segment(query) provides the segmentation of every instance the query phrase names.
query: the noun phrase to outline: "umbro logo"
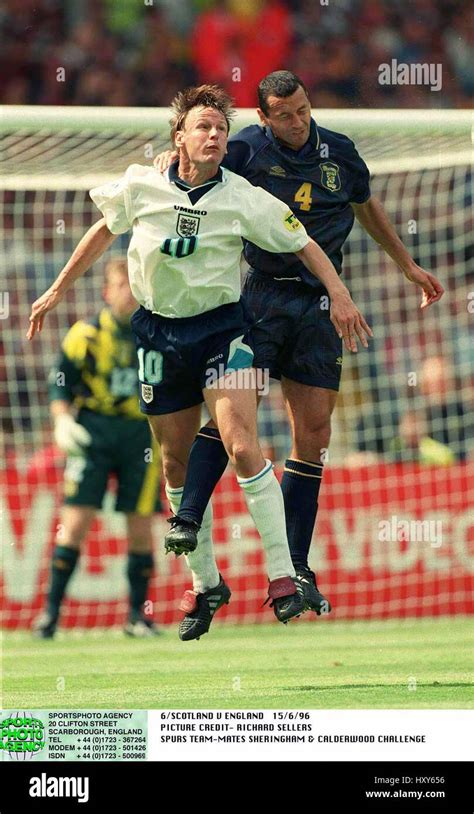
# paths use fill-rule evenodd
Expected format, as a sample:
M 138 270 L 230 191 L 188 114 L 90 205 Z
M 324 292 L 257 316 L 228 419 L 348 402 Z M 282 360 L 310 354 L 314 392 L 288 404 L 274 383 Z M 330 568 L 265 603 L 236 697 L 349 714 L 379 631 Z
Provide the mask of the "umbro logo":
M 269 175 L 271 175 L 279 177 L 286 177 L 286 170 L 278 165 L 275 165 L 271 167 L 269 171 Z

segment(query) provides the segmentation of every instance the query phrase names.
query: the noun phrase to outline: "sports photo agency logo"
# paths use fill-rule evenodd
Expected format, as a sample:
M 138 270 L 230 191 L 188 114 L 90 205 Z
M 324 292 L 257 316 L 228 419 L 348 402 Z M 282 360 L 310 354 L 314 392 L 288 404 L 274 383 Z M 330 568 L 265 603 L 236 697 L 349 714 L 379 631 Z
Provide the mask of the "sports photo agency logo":
M 38 718 L 34 717 L 32 712 L 10 712 L 7 717 L 2 719 L 1 724 L 1 731 L 0 748 L 3 752 L 4 760 L 7 753 L 10 759 L 19 760 L 27 760 L 32 758 L 34 754 L 41 752 L 45 746 L 45 727 L 43 722 Z

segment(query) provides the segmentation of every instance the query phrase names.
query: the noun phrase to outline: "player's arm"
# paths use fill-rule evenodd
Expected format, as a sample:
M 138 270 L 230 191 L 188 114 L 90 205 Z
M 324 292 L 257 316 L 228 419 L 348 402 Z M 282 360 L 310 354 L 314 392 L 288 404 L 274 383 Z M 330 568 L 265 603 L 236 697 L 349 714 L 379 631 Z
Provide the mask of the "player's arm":
M 371 196 L 365 203 L 351 203 L 355 215 L 362 226 L 375 241 L 379 244 L 398 266 L 407 279 L 419 286 L 423 292 L 421 308 L 427 307 L 440 299 L 444 292 L 443 287 L 434 275 L 424 270 L 416 264 L 393 227 L 381 202 L 375 196 Z
M 53 421 L 54 429 L 54 437 L 57 445 L 61 450 L 69 455 L 79 455 L 83 453 L 84 448 L 90 444 L 92 439 L 90 433 L 80 424 L 75 419 L 71 403 L 63 400 L 53 400 L 50 404 L 50 414 Z
M 91 437 L 88 431 L 75 420 L 74 400 L 82 379 L 84 364 L 88 349 L 88 341 L 92 336 L 94 328 L 86 323 L 78 321 L 68 332 L 63 342 L 62 353 L 50 373 L 48 379 L 48 393 L 50 405 L 50 414 L 54 428 L 54 436 L 57 446 L 64 452 L 70 455 L 79 455 L 91 441 Z
M 110 231 L 104 217 L 90 228 L 81 240 L 63 269 L 48 290 L 33 303 L 29 320 L 30 326 L 26 337 L 31 340 L 37 332 L 41 331 L 46 314 L 57 306 L 73 283 L 93 265 L 111 245 L 117 236 Z
M 372 332 L 361 313 L 355 305 L 347 288 L 342 281 L 332 263 L 320 246 L 310 237 L 305 247 L 294 254 L 302 261 L 311 274 L 318 278 L 328 291 L 331 304 L 330 316 L 339 336 L 343 339 L 346 349 L 357 353 L 357 336 L 364 347 L 368 347 L 366 335 L 373 336 Z

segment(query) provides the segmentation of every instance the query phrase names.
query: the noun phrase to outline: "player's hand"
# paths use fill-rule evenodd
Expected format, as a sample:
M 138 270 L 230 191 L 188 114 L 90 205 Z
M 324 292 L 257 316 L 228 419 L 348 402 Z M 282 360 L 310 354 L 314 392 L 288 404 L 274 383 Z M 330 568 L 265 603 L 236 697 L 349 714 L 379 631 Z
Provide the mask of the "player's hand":
M 29 329 L 27 335 L 27 339 L 30 340 L 34 337 L 35 333 L 40 332 L 42 329 L 45 317 L 47 313 L 55 308 L 62 298 L 60 294 L 50 288 L 39 298 L 33 303 L 29 319 L 30 323 Z
M 364 348 L 368 348 L 367 336 L 372 337 L 373 335 L 372 331 L 362 315 L 353 302 L 347 289 L 343 287 L 340 292 L 331 295 L 331 303 L 330 318 L 338 333 L 339 337 L 343 339 L 344 345 L 348 351 L 357 352 L 357 338 Z
M 153 164 L 157 168 L 161 174 L 166 171 L 170 165 L 178 159 L 179 155 L 176 150 L 166 150 L 155 157 Z
M 84 448 L 90 444 L 92 439 L 90 434 L 82 425 L 75 421 L 74 417 L 68 413 L 62 413 L 55 418 L 54 427 L 54 436 L 57 446 L 63 451 L 70 455 L 82 455 L 84 452 Z
M 409 281 L 413 282 L 421 288 L 423 292 L 422 300 L 420 308 L 423 309 L 440 300 L 444 293 L 444 288 L 434 275 L 425 271 L 419 266 L 415 264 L 408 271 L 404 271 L 405 276 Z

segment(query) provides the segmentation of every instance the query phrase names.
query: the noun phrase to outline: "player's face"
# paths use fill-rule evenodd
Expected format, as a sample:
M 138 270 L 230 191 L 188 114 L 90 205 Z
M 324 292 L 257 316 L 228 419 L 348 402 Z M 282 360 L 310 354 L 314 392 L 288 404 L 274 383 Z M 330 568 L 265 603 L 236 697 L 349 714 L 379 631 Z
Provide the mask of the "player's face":
M 257 111 L 262 123 L 270 127 L 275 137 L 283 144 L 293 149 L 297 150 L 304 146 L 309 137 L 311 120 L 311 108 L 309 100 L 301 85 L 291 96 L 281 98 L 271 95 L 267 98 L 268 113 L 266 115 L 259 107 Z
M 178 148 L 185 151 L 190 162 L 196 165 L 219 165 L 222 161 L 227 149 L 228 131 L 226 119 L 220 112 L 213 108 L 198 107 L 191 109 L 186 117 L 183 128 L 176 133 L 175 141 Z
M 118 320 L 123 321 L 127 320 L 138 306 L 132 294 L 127 275 L 117 271 L 110 271 L 107 276 L 106 284 L 104 290 L 104 299 L 109 306 L 113 314 Z

